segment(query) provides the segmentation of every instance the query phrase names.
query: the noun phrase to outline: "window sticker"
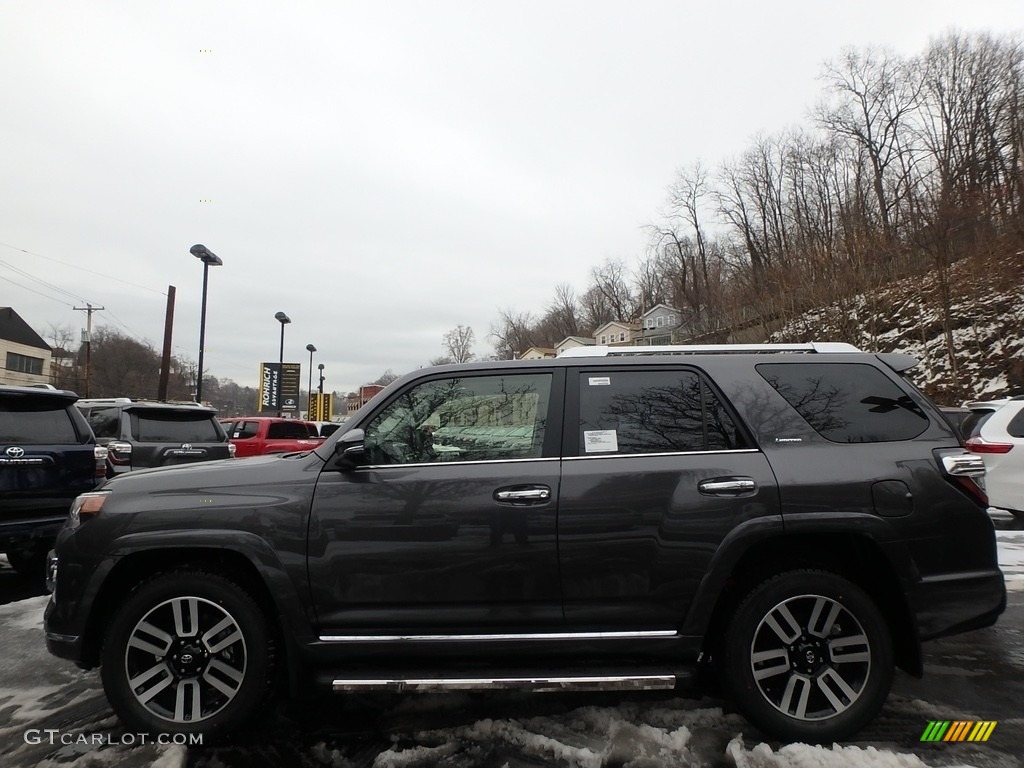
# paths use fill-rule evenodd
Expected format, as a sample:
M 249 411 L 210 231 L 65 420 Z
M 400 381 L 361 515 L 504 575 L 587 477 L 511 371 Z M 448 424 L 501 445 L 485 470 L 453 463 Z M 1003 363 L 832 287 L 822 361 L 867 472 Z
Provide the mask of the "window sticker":
M 605 376 L 603 377 L 589 377 L 589 386 L 610 386 L 611 384 L 610 377 Z
M 618 452 L 618 443 L 616 430 L 591 430 L 589 431 L 584 431 L 584 447 L 586 453 L 611 452 Z

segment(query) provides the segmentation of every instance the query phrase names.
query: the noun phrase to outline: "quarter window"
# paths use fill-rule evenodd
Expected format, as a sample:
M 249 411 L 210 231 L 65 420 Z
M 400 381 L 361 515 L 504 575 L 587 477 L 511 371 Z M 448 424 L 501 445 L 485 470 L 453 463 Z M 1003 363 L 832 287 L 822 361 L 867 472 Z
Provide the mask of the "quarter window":
M 580 412 L 579 455 L 668 453 L 748 448 L 748 443 L 723 405 L 694 370 L 651 370 L 627 372 L 582 372 L 580 376 Z
M 1024 438 L 1024 409 L 1020 409 L 1017 413 L 1010 421 L 1007 427 L 1007 431 L 1010 436 L 1017 438 Z
M 757 366 L 758 373 L 823 437 L 833 442 L 846 443 L 882 442 L 908 440 L 918 436 L 928 427 L 929 421 L 925 413 L 904 391 L 873 366 L 854 363 L 793 363 L 789 364 L 762 364 Z
M 542 454 L 551 384 L 551 374 L 527 374 L 436 379 L 415 386 L 401 394 L 365 426 L 364 445 L 370 464 L 404 464 L 449 461 L 473 461 L 539 458 Z

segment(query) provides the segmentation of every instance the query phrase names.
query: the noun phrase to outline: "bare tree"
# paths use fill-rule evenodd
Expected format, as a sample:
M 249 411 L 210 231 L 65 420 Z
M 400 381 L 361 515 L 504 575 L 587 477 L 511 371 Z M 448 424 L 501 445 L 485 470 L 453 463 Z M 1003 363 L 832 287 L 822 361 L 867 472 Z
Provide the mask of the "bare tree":
M 633 320 L 638 308 L 638 303 L 630 288 L 626 278 L 628 273 L 624 260 L 608 258 L 601 266 L 592 268 L 591 273 L 591 288 L 597 292 L 613 315 L 608 320 L 628 321 Z
M 905 61 L 884 50 L 870 48 L 864 52 L 848 49 L 840 61 L 827 64 L 823 78 L 836 98 L 836 103 L 819 107 L 817 115 L 818 122 L 833 134 L 853 141 L 869 160 L 871 171 L 871 184 L 883 233 L 888 241 L 893 238 L 899 206 L 907 194 L 909 184 L 907 143 L 910 116 L 917 107 L 920 86 L 910 75 Z
M 458 363 L 468 362 L 474 358 L 472 348 L 475 341 L 475 335 L 472 328 L 460 324 L 445 333 L 443 339 L 443 346 L 447 354 L 446 356 L 451 362 Z
M 77 356 L 74 351 L 75 341 L 75 332 L 71 326 L 49 323 L 48 338 L 50 343 L 52 356 L 51 361 L 51 383 L 58 389 L 79 389 L 79 372 L 77 366 Z
M 535 345 L 533 328 L 534 320 L 531 314 L 527 312 L 517 312 L 511 309 L 500 310 L 500 319 L 491 324 L 490 334 L 497 358 L 504 360 L 513 360 L 522 352 Z

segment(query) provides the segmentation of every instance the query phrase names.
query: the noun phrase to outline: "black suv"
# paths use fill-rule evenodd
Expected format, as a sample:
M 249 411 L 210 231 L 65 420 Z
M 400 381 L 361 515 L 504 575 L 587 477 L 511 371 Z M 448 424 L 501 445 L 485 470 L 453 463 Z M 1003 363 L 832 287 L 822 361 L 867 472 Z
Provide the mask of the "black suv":
M 535 690 L 671 688 L 702 660 L 721 675 L 738 708 L 763 731 L 780 738 L 826 743 L 850 735 L 874 717 L 887 697 L 895 667 L 922 674 L 921 641 L 993 624 L 1005 607 L 1006 593 L 984 495 L 974 480 L 983 470 L 933 404 L 900 375 L 915 362 L 902 354 L 864 354 L 845 344 L 707 348 L 584 348 L 554 360 L 473 363 L 418 370 L 387 387 L 313 452 L 124 475 L 77 501 L 56 546 L 55 590 L 45 615 L 48 648 L 86 668 L 100 666 L 105 692 L 119 716 L 133 728 L 217 734 L 251 717 L 269 690 L 286 683 L 291 693 L 524 687 Z
M 195 404 L 139 401 L 126 398 L 84 399 L 76 404 L 85 416 L 99 443 L 108 449 L 106 477 L 112 477 L 131 470 L 183 464 L 234 457 L 235 450 L 216 417 L 216 410 Z
M 65 520 L 72 502 L 77 495 L 93 489 L 103 479 L 106 451 L 98 446 L 88 425 L 74 406 L 78 396 L 73 392 L 31 387 L 0 386 L 0 551 L 5 553 L 11 566 L 21 574 L 42 580 L 45 573 L 45 558 Z

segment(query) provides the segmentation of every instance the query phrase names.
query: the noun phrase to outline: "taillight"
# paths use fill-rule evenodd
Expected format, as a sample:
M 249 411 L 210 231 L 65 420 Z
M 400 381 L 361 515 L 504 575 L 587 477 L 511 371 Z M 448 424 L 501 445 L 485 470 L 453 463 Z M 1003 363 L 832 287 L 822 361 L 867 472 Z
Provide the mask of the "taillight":
M 233 458 L 236 456 L 237 446 L 233 443 L 228 443 L 229 458 Z
M 108 455 L 108 449 L 102 446 L 94 446 L 94 457 L 96 461 L 95 472 L 95 477 L 102 478 L 106 476 L 106 462 Z
M 956 452 L 940 453 L 941 465 L 949 480 L 959 487 L 980 504 L 987 507 L 989 503 L 984 487 L 985 463 L 979 455 L 957 451 Z
M 965 445 L 967 449 L 975 453 L 984 454 L 1004 454 L 1009 452 L 1013 447 L 1012 443 L 989 442 L 978 436 L 974 436 L 965 441 Z
M 108 457 L 111 464 L 119 466 L 130 465 L 131 461 L 132 447 L 130 443 L 118 441 L 112 441 L 106 445 L 108 453 Z

